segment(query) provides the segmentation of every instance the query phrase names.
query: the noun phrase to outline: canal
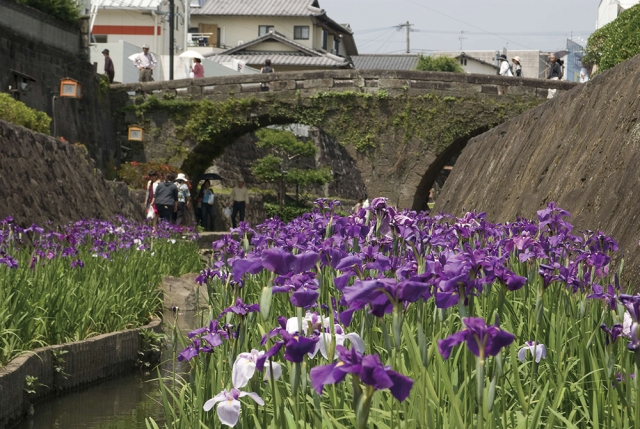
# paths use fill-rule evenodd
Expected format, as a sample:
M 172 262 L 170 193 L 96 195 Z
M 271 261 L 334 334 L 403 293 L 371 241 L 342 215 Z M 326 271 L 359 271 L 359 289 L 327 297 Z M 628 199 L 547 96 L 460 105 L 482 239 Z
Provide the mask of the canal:
M 20 422 L 14 429 L 146 429 L 145 419 L 152 416 L 158 423 L 163 421 L 163 413 L 158 386 L 158 374 L 155 368 L 146 369 L 129 373 L 97 384 L 56 396 L 35 404 L 32 416 Z M 160 368 L 165 375 L 169 374 L 173 364 L 172 359 L 171 331 L 175 322 L 174 314 L 168 310 L 164 315 L 164 330 L 168 340 L 163 350 Z M 178 328 L 184 332 L 194 329 L 197 323 L 195 312 L 185 312 L 178 315 Z

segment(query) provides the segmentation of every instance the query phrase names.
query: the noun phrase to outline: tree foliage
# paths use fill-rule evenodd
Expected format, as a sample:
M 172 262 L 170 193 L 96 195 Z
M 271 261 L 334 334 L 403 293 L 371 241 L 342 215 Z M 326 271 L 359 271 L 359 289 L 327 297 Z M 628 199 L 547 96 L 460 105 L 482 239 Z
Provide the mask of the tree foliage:
M 583 61 L 583 63 L 598 65 L 598 72 L 607 70 L 635 56 L 640 53 L 640 5 L 637 5 L 624 11 L 615 20 L 594 32 L 589 38 Z
M 73 25 L 77 24 L 80 17 L 80 12 L 78 3 L 74 0 L 15 0 L 19 3 L 35 8 L 64 22 Z
M 298 186 L 321 185 L 332 181 L 332 175 L 329 168 L 319 169 L 305 169 L 293 167 L 292 163 L 300 159 L 315 156 L 316 148 L 312 142 L 299 140 L 294 134 L 288 131 L 269 129 L 261 129 L 255 133 L 259 140 L 256 145 L 261 148 L 268 149 L 270 153 L 264 157 L 257 160 L 252 167 L 252 174 L 261 181 L 273 183 L 283 179 L 285 183 Z
M 464 73 L 463 69 L 455 58 L 449 57 L 444 56 L 435 58 L 431 56 L 425 55 L 420 54 L 416 70 L 423 71 L 451 72 L 460 73 Z

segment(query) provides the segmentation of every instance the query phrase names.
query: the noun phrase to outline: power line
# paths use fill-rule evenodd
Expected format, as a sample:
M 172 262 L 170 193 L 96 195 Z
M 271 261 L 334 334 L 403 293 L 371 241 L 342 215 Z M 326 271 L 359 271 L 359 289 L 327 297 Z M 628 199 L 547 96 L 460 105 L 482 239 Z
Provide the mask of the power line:
M 534 49 L 532 48 L 501 36 L 461 20 L 441 12 L 434 9 L 412 0 L 403 0 L 410 3 L 424 8 L 440 15 L 444 16 L 453 20 L 464 24 L 475 29 L 479 30 L 484 33 L 490 34 L 496 37 L 498 37 L 504 40 L 523 47 L 529 49 Z

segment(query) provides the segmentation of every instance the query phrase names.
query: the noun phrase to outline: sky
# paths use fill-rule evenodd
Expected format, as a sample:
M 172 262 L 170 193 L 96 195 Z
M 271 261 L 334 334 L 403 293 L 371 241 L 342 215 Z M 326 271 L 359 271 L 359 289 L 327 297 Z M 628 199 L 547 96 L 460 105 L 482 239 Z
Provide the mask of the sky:
M 573 33 L 574 41 L 583 45 L 595 29 L 599 0 L 378 0 L 319 0 L 320 6 L 327 11 L 327 15 L 337 22 L 350 24 L 354 32 L 359 53 L 406 53 L 406 31 L 392 28 L 408 21 L 413 25 L 410 36 L 411 52 L 424 52 L 448 50 L 460 50 L 462 30 L 462 50 L 528 50 L 555 51 L 563 49 L 567 40 Z

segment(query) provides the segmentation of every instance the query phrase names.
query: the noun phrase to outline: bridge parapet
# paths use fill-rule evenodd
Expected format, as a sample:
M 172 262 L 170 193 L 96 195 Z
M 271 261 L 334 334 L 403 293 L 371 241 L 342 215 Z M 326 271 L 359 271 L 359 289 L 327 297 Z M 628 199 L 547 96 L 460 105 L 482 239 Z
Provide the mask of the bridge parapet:
M 241 75 L 143 83 L 111 84 L 111 92 L 121 92 L 172 93 L 177 96 L 184 96 L 214 98 L 225 98 L 232 94 L 236 96 L 250 95 L 254 96 L 261 91 L 261 83 L 269 85 L 268 94 L 294 92 L 304 95 L 332 91 L 337 92 L 352 91 L 364 93 L 376 93 L 383 90 L 392 96 L 401 94 L 418 95 L 428 93 L 449 94 L 454 96 L 479 94 L 489 96 L 509 95 L 520 96 L 546 97 L 548 89 L 569 90 L 578 84 L 572 82 L 473 74 L 412 71 L 346 70 L 329 71 L 289 72 L 266 74 Z

